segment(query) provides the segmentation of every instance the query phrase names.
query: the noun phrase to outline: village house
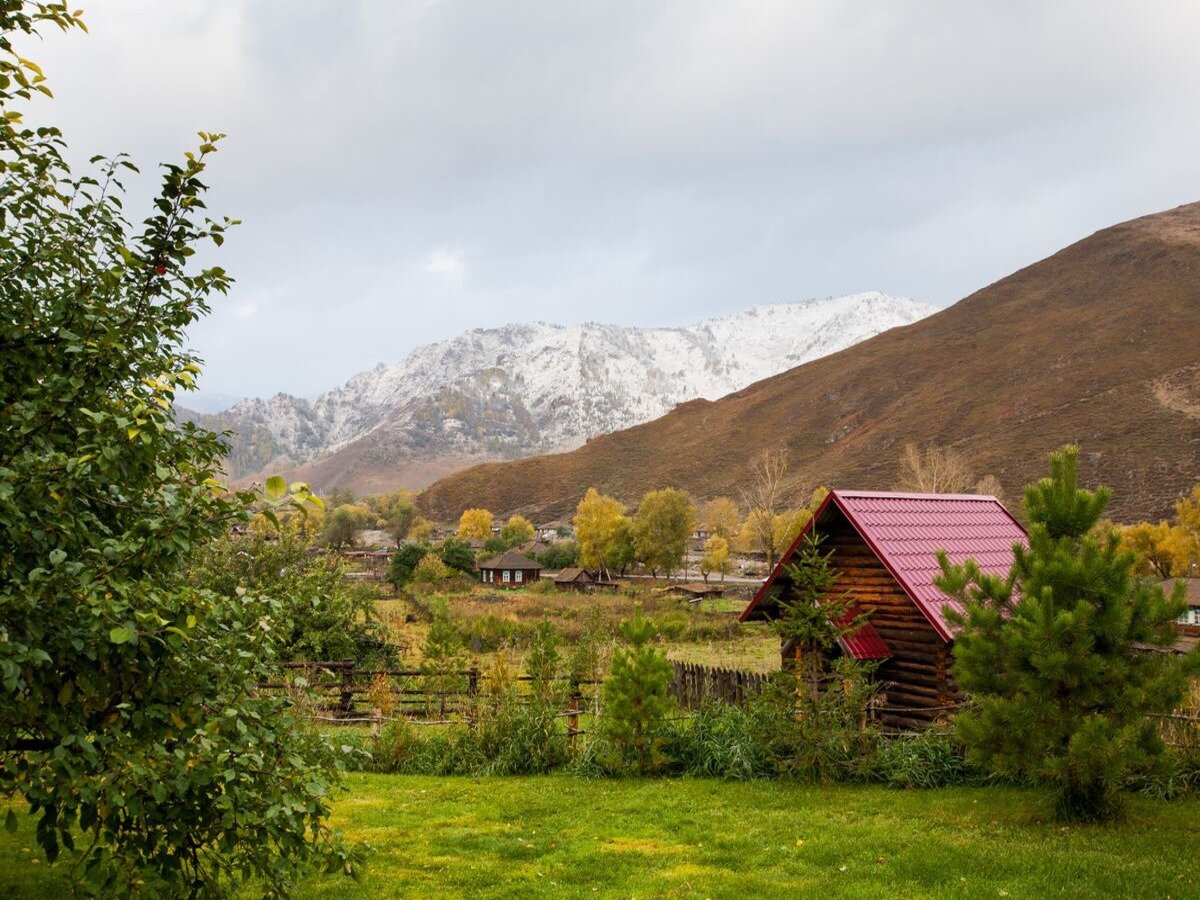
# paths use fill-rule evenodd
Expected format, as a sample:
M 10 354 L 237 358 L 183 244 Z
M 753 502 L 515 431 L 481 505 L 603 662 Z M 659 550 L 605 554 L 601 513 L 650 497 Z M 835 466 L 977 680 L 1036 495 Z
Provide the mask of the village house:
M 840 650 L 858 660 L 879 662 L 875 677 L 883 685 L 881 721 L 899 727 L 921 727 L 942 718 L 961 698 L 950 672 L 955 631 L 944 610 L 959 607 L 933 584 L 940 569 L 935 553 L 944 549 L 954 563 L 972 557 L 986 573 L 1005 574 L 1011 569 L 1013 544 L 1026 541 L 1026 533 L 999 501 L 990 496 L 848 491 L 831 491 L 796 541 L 788 549 L 740 617 L 742 621 L 775 619 L 790 590 L 787 568 L 800 544 L 811 534 L 819 538 L 838 576 L 835 591 L 850 594 L 860 609 L 869 612 L 866 626 L 841 640 Z M 784 643 L 780 649 L 786 666 L 793 657 L 793 648 Z
M 569 567 L 562 570 L 554 576 L 553 581 L 556 587 L 563 590 L 571 590 L 579 592 L 586 592 L 592 590 L 597 579 L 585 569 L 576 567 Z
M 542 565 L 517 552 L 510 550 L 498 556 L 479 564 L 480 578 L 483 583 L 502 588 L 516 588 L 531 582 L 536 582 L 540 577 Z

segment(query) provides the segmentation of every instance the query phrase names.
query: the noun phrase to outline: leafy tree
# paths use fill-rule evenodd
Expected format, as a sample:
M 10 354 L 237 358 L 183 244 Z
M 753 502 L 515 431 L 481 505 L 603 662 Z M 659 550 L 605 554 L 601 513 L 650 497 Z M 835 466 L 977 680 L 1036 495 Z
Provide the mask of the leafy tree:
M 491 537 L 483 543 L 482 550 L 483 558 L 499 555 L 514 546 L 506 541 L 499 535 Z
M 247 534 L 223 536 L 204 547 L 191 566 L 190 579 L 195 586 L 218 593 L 233 603 L 247 593 L 280 597 L 281 617 L 276 626 L 279 660 L 323 660 L 352 658 L 363 664 L 387 663 L 393 660 L 386 643 L 387 632 L 376 616 L 375 597 L 367 586 L 346 580 L 344 562 L 334 554 L 310 554 L 309 545 L 295 526 L 275 529 L 251 528 Z
M 123 217 L 124 180 L 137 175 L 129 160 L 96 158 L 82 174 L 71 171 L 62 134 L 53 127 L 26 128 L 20 116 L 34 96 L 49 93 L 37 65 L 17 57 L 13 46 L 46 27 L 68 30 L 82 24 L 63 4 L 7 2 L 0 9 L 0 394 L 0 793 L 28 800 L 41 850 L 52 860 L 82 835 L 78 868 L 101 895 L 219 895 L 255 878 L 257 892 L 282 891 L 315 860 L 350 868 L 353 859 L 326 824 L 340 759 L 326 739 L 301 726 L 282 700 L 258 691 L 280 650 L 277 625 L 287 620 L 281 600 L 248 591 L 235 600 L 189 583 L 187 573 L 198 549 L 250 520 L 254 495 L 226 493 L 216 482 L 224 447 L 217 435 L 173 416 L 175 395 L 192 387 L 200 367 L 184 348 L 185 331 L 232 282 L 220 267 L 197 267 L 197 245 L 222 242 L 229 222 L 203 219 L 203 173 L 219 136 L 202 133 L 199 151 L 165 168 L 152 215 L 137 229 Z M 266 486 L 266 513 L 308 493 L 273 477 Z
M 450 568 L 468 574 L 473 574 L 475 570 L 475 553 L 466 541 L 448 537 L 443 543 L 440 552 L 441 561 Z
M 505 542 L 507 547 L 515 547 L 533 540 L 537 536 L 536 528 L 530 520 L 520 515 L 514 515 L 509 518 L 501 529 L 499 537 Z
M 333 509 L 325 518 L 325 527 L 322 542 L 335 549 L 354 546 L 358 532 L 371 524 L 371 513 L 363 504 L 343 504 Z
M 1164 579 L 1171 576 L 1176 556 L 1172 540 L 1172 529 L 1170 523 L 1164 520 L 1156 524 L 1142 522 L 1118 528 L 1124 548 L 1133 552 L 1139 561 L 1139 568 L 1146 573 L 1152 574 Z
M 439 584 L 452 576 L 454 571 L 436 554 L 429 552 L 418 562 L 413 571 L 411 581 L 419 584 L 431 586 Z
M 1143 647 L 1167 649 L 1174 641 L 1173 623 L 1185 607 L 1181 589 L 1168 599 L 1160 587 L 1135 576 L 1136 559 L 1114 532 L 1096 533 L 1095 528 L 1111 496 L 1105 487 L 1092 492 L 1078 487 L 1078 448 L 1069 445 L 1050 455 L 1051 476 L 1025 489 L 1025 504 L 1030 523 L 1029 544 L 1014 546 L 1014 563 L 1007 577 L 984 574 L 973 560 L 954 566 L 942 553 L 938 587 L 965 604 L 965 614 L 952 617 L 962 626 L 956 642 L 954 673 L 961 687 L 972 696 L 972 706 L 956 720 L 973 759 L 999 772 L 1024 775 L 1054 786 L 1056 814 L 1067 821 L 1108 819 L 1120 810 L 1120 788 L 1130 774 L 1159 764 L 1164 748 L 1152 715 L 1170 712 L 1179 702 L 1200 659 L 1195 652 L 1181 659 L 1165 652 L 1144 652 Z
M 573 523 L 579 548 L 579 564 L 590 569 L 607 569 L 606 554 L 624 515 L 624 506 L 614 498 L 601 494 L 592 486 L 578 505 Z
M 410 582 L 419 563 L 432 552 L 432 548 L 427 544 L 404 544 L 393 555 L 390 562 L 387 578 L 389 582 L 398 588 L 404 587 Z
M 572 541 L 561 541 L 553 544 L 539 554 L 535 554 L 537 559 L 545 568 L 553 570 L 575 566 L 578 555 L 578 546 Z
M 623 575 L 628 567 L 636 560 L 637 553 L 634 543 L 632 521 L 628 516 L 621 516 L 618 521 L 605 550 L 603 559 L 605 569 L 611 572 L 616 572 Z
M 722 496 L 712 499 L 705 505 L 702 520 L 710 534 L 718 536 L 724 539 L 728 542 L 733 540 L 742 521 L 740 511 L 737 504 L 732 498 Z
M 324 504 L 329 509 L 333 509 L 339 506 L 346 505 L 353 505 L 358 503 L 359 499 L 354 491 L 348 488 L 335 487 L 323 495 Z
M 704 542 L 703 555 L 700 566 L 702 575 L 706 583 L 709 575 L 714 572 L 720 573 L 723 579 L 732 569 L 730 558 L 728 541 L 715 533 Z
M 1173 572 L 1179 576 L 1195 575 L 1196 566 L 1200 566 L 1200 486 L 1196 486 L 1189 496 L 1180 499 L 1175 505 L 1175 521 L 1171 530 L 1169 546 L 1174 559 Z
M 772 524 L 772 541 L 780 556 L 796 541 L 812 517 L 812 511 L 805 506 L 786 510 L 775 517 Z
M 398 547 L 404 541 L 417 517 L 417 511 L 412 492 L 405 489 L 400 489 L 394 492 L 373 497 L 368 502 L 369 507 L 377 516 L 383 529 L 387 531 Z
M 458 538 L 468 540 L 474 538 L 486 540 L 492 536 L 492 528 L 494 517 L 490 511 L 480 508 L 472 508 L 464 511 L 460 518 L 457 534 Z
M 431 539 L 435 530 L 435 524 L 422 516 L 418 515 L 413 520 L 409 528 L 407 535 L 408 540 L 415 543 L 426 543 Z
M 785 503 L 785 485 L 788 469 L 788 454 L 785 448 L 773 449 L 768 448 L 761 451 L 755 458 L 751 466 L 752 478 L 750 485 L 743 495 L 744 505 L 747 509 L 747 516 L 741 531 L 741 542 L 746 550 L 757 550 L 765 555 L 768 568 L 773 568 L 780 549 L 775 540 L 775 520 Z
M 668 575 L 683 564 L 689 540 L 695 528 L 696 511 L 690 496 L 684 491 L 672 487 L 649 492 L 644 496 L 632 521 L 632 536 L 638 559 L 656 575 L 660 569 Z
M 611 674 L 604 684 L 605 710 L 603 729 L 622 761 L 632 760 L 638 772 L 647 774 L 661 765 L 661 736 L 663 721 L 669 708 L 667 692 L 672 668 L 664 653 L 650 643 L 656 632 L 652 622 L 644 617 L 638 608 L 633 618 L 623 621 L 618 629 L 628 646 L 620 647 L 613 653 Z

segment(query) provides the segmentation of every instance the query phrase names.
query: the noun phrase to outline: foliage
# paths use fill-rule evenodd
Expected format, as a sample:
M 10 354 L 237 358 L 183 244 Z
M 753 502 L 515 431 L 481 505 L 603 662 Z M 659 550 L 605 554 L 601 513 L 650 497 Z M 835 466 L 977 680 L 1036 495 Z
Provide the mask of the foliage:
M 403 544 L 392 556 L 389 565 L 387 580 L 398 588 L 405 586 L 412 580 L 417 567 L 424 558 L 432 552 L 432 548 L 428 544 L 418 543 Z
M 821 550 L 822 538 L 809 533 L 799 545 L 786 568 L 787 577 L 783 582 L 779 616 L 774 623 L 776 631 L 792 650 L 796 677 L 806 688 L 810 701 L 816 702 L 829 657 L 839 640 L 860 630 L 866 622 L 866 613 L 859 612 L 851 594 L 833 595 L 838 577 L 830 562 L 832 551 L 826 553 Z
M 428 542 L 433 536 L 435 529 L 434 523 L 422 516 L 418 515 L 413 520 L 408 530 L 407 537 L 409 541 L 420 544 Z
M 465 509 L 461 515 L 457 531 L 457 537 L 464 540 L 475 538 L 481 540 L 488 540 L 492 535 L 492 528 L 494 517 L 490 511 L 480 508 Z
M 468 574 L 474 574 L 476 568 L 475 555 L 469 543 L 463 540 L 454 538 L 447 538 L 443 543 L 440 549 L 440 559 L 449 568 Z
M 606 557 L 624 514 L 624 506 L 614 498 L 601 494 L 593 487 L 586 492 L 577 507 L 573 522 L 579 550 L 579 565 L 591 569 L 607 568 Z
M 530 520 L 520 515 L 512 515 L 501 528 L 500 538 L 505 541 L 507 547 L 515 547 L 533 540 L 537 533 L 536 528 Z
M 1150 714 L 1170 712 L 1183 697 L 1189 673 L 1198 667 L 1196 653 L 1180 660 L 1168 653 L 1144 652 L 1142 646 L 1166 648 L 1174 642 L 1173 622 L 1184 608 L 1181 590 L 1168 599 L 1161 588 L 1134 577 L 1135 555 L 1122 549 L 1116 533 L 1095 534 L 1093 528 L 1110 500 L 1108 489 L 1085 490 L 1078 487 L 1078 448 L 1067 446 L 1051 455 L 1051 476 L 1025 489 L 1025 503 L 1030 522 L 1029 546 L 1014 546 L 1014 564 L 1007 578 L 987 575 L 972 561 L 953 566 L 942 553 L 939 588 L 966 604 L 966 615 L 954 615 L 962 627 L 956 645 L 954 676 L 973 701 L 971 708 L 956 719 L 973 761 L 1002 774 L 1026 776 L 1054 787 L 1056 814 L 1067 820 L 1111 819 L 1120 809 L 1120 789 L 1133 773 L 1155 769 L 1163 760 L 1163 745 Z
M 389 533 L 396 545 L 400 546 L 408 535 L 410 529 L 417 518 L 417 512 L 412 492 L 402 488 L 394 492 L 373 497 L 368 500 L 368 507 L 377 518 L 380 526 Z
M 1139 568 L 1143 574 L 1152 574 L 1164 579 L 1171 576 L 1175 561 L 1171 524 L 1164 520 L 1156 524 L 1144 522 L 1118 528 L 1124 548 L 1135 554 L 1139 561 Z
M 654 624 L 637 609 L 634 617 L 621 623 L 619 631 L 628 646 L 620 647 L 613 653 L 611 674 L 604 684 L 605 715 L 602 722 L 605 736 L 611 743 L 618 765 L 634 765 L 639 773 L 646 774 L 660 767 L 663 761 L 660 746 L 663 721 L 669 708 L 667 693 L 671 667 L 665 655 L 650 643 L 655 633 Z
M 525 659 L 525 670 L 530 679 L 531 699 L 541 706 L 551 706 L 557 702 L 559 692 L 556 682 L 562 660 L 557 648 L 558 639 L 553 624 L 544 618 L 536 627 L 530 647 Z
M 426 552 L 413 569 L 410 581 L 426 586 L 433 586 L 439 584 L 452 576 L 453 572 L 442 560 L 438 555 L 432 552 Z
M 703 555 L 700 566 L 702 574 L 706 582 L 710 574 L 716 572 L 722 576 L 722 580 L 732 569 L 729 553 L 729 545 L 727 540 L 719 535 L 715 534 L 706 540 L 703 546 Z
M 124 219 L 124 179 L 137 175 L 127 158 L 95 158 L 83 175 L 70 171 L 64 139 L 55 127 L 26 128 L 20 107 L 47 89 L 38 66 L 15 55 L 13 41 L 28 44 L 39 28 L 71 29 L 81 22 L 61 4 L 7 2 L 0 11 L 0 331 L 0 772 L 0 793 L 24 796 L 37 820 L 36 842 L 49 860 L 84 836 L 77 864 L 96 890 L 108 894 L 211 895 L 236 890 L 242 878 L 261 879 L 260 892 L 283 891 L 314 859 L 347 868 L 353 863 L 326 823 L 340 759 L 324 740 L 301 729 L 280 700 L 261 697 L 256 689 L 281 649 L 279 627 L 288 617 L 280 599 L 247 593 L 234 600 L 188 583 L 185 571 L 199 548 L 249 520 L 251 494 L 228 495 L 216 482 L 224 447 L 217 435 L 174 418 L 172 402 L 194 384 L 200 367 L 184 347 L 185 329 L 208 311 L 209 297 L 226 292 L 232 281 L 222 269 L 195 265 L 198 244 L 222 243 L 230 221 L 204 219 L 202 174 L 220 136 L 202 133 L 200 147 L 180 164 L 165 166 L 153 213 L 139 228 Z M 264 515 L 308 494 L 276 477 L 267 480 Z
M 436 703 L 439 714 L 445 716 L 448 696 L 466 689 L 460 671 L 465 665 L 462 635 L 451 618 L 448 605 L 445 601 L 437 600 L 431 604 L 432 621 L 421 649 L 420 671 L 424 677 L 427 711 L 431 711 Z M 439 563 L 436 557 L 428 557 Z
M 785 485 L 788 469 L 788 451 L 783 448 L 764 448 L 754 459 L 751 466 L 752 476 L 750 486 L 743 494 L 743 504 L 747 509 L 747 516 L 741 532 L 741 542 L 744 549 L 764 553 L 769 568 L 774 567 L 780 549 L 775 540 L 775 520 L 785 501 Z
M 645 494 L 632 521 L 632 538 L 637 557 L 653 574 L 662 571 L 668 575 L 683 564 L 689 540 L 695 528 L 696 512 L 694 504 L 687 492 L 673 488 L 666 488 Z
M 269 530 L 251 529 L 246 535 L 230 535 L 212 541 L 199 552 L 189 571 L 192 584 L 202 590 L 215 592 L 234 604 L 247 594 L 261 594 L 279 598 L 281 616 L 275 627 L 280 660 L 309 660 L 354 659 L 361 664 L 387 664 L 394 661 L 385 640 L 386 630 L 376 617 L 374 594 L 364 585 L 350 583 L 345 577 L 345 564 L 333 554 L 310 555 L 308 544 L 292 527 Z
M 339 505 L 326 515 L 323 542 L 334 549 L 354 546 L 358 531 L 368 527 L 374 522 L 370 510 L 363 504 L 354 503 Z
M 618 520 L 605 549 L 603 557 L 603 566 L 606 571 L 619 573 L 623 575 L 628 567 L 636 561 L 637 554 L 634 542 L 632 521 L 629 517 L 622 515 Z
M 732 541 L 736 535 L 739 525 L 742 520 L 740 511 L 736 502 L 732 498 L 721 496 L 711 500 L 705 505 L 701 519 L 704 525 L 711 535 L 719 536 L 727 541 Z
M 547 549 L 539 553 L 534 554 L 535 559 L 547 569 L 554 570 L 575 566 L 578 558 L 578 545 L 573 541 L 560 541 L 550 545 Z

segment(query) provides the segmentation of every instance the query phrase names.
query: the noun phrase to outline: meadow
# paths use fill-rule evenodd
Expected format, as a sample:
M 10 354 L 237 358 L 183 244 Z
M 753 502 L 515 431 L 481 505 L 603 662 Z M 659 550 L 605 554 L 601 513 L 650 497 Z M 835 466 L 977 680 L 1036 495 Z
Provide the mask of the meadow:
M 769 782 L 734 783 L 699 779 L 633 779 L 593 781 L 566 776 L 479 779 L 352 775 L 348 793 L 335 803 L 334 824 L 373 848 L 361 882 L 330 876 L 307 879 L 297 894 L 305 898 L 482 897 L 917 897 L 1191 897 L 1200 889 L 1200 857 L 1190 851 L 1200 837 L 1200 801 L 1161 802 L 1134 797 L 1125 821 L 1107 827 L 1050 825 L 1039 816 L 1037 791 L 1006 787 L 899 790 L 873 786 L 814 786 Z M 32 820 L 20 815 L 17 832 L 0 834 L 0 897 L 19 898 L 63 895 L 70 889 L 68 856 L 48 866 L 34 845 Z

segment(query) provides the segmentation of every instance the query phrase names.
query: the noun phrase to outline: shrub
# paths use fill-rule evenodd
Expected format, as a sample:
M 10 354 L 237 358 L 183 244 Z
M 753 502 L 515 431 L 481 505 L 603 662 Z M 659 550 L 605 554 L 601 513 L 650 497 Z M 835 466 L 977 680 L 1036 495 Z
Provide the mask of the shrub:
M 644 617 L 639 607 L 632 619 L 622 621 L 619 631 L 629 645 L 614 652 L 611 675 L 603 687 L 606 710 L 602 728 L 615 754 L 614 764 L 619 767 L 632 765 L 643 775 L 660 767 L 663 761 L 660 749 L 662 724 L 669 706 L 667 691 L 671 668 L 664 654 L 649 643 L 656 632 L 653 623 Z

